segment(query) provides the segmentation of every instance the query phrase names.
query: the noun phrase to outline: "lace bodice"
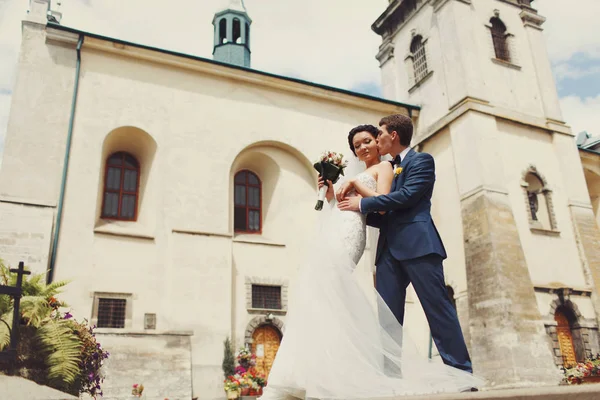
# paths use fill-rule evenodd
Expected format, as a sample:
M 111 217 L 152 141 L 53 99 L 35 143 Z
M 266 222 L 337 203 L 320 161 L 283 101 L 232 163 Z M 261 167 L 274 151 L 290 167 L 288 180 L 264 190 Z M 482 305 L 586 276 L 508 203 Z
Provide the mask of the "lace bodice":
M 366 242 L 366 219 L 364 215 L 358 212 L 339 211 L 336 206 L 336 211 L 340 214 L 336 216 L 340 234 L 344 246 L 355 263 L 358 263 L 364 251 Z M 372 190 L 376 190 L 377 184 L 376 180 L 372 175 L 363 172 L 355 176 L 358 180 Z M 349 195 L 356 195 L 353 190 Z

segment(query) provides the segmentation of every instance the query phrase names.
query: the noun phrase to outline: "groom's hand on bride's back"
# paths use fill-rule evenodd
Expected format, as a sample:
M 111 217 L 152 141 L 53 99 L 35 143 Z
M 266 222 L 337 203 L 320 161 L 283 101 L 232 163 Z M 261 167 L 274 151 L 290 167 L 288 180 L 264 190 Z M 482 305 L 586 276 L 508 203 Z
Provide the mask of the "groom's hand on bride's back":
M 340 210 L 347 211 L 360 211 L 360 202 L 362 198 L 362 196 L 358 195 L 357 196 L 353 196 L 345 198 L 345 199 L 338 203 L 338 207 Z

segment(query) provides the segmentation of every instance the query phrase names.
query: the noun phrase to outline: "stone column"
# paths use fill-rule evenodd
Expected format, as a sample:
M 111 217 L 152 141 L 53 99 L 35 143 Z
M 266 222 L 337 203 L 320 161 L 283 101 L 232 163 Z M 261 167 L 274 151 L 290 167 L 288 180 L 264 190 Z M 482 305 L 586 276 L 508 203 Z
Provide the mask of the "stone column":
M 468 112 L 450 125 L 452 144 L 456 166 L 457 179 L 461 200 L 467 279 L 471 352 L 475 373 L 487 379 L 489 388 L 506 388 L 554 385 L 559 383 L 560 377 L 554 363 L 548 338 L 537 305 L 533 287 L 508 196 L 502 164 L 503 147 L 494 117 L 474 112 Z

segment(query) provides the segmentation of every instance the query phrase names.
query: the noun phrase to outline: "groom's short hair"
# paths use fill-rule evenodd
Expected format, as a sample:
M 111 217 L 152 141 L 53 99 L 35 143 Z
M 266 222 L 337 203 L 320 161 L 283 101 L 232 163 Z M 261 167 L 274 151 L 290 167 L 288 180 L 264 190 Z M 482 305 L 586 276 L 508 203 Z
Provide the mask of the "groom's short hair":
M 413 135 L 413 124 L 411 118 L 407 116 L 400 114 L 395 114 L 382 118 L 379 123 L 379 126 L 386 126 L 387 132 L 391 133 L 392 131 L 396 131 L 398 133 L 400 140 L 400 144 L 403 146 L 409 146 Z

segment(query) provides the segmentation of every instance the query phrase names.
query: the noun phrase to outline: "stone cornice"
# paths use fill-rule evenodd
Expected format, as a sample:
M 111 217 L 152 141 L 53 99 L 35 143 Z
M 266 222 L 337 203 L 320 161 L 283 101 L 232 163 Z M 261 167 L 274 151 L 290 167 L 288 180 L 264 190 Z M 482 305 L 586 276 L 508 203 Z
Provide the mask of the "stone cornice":
M 380 46 L 379 48 L 379 52 L 377 53 L 376 58 L 379 62 L 380 63 L 380 67 L 382 66 L 388 61 L 394 57 L 394 50 L 395 48 L 391 40 L 386 39 Z
M 101 37 L 97 35 L 73 31 L 69 28 L 61 28 L 49 25 L 46 30 L 54 44 L 65 44 L 71 46 L 74 36 L 81 34 L 86 37 L 81 50 L 114 54 L 122 57 L 194 71 L 220 78 L 283 91 L 353 107 L 375 111 L 382 114 L 388 114 L 399 113 L 407 115 L 418 116 L 419 107 L 408 105 L 385 99 L 378 98 L 328 86 L 276 75 L 259 71 L 237 68 L 201 58 L 151 48 L 110 38 Z
M 415 15 L 419 12 L 419 10 L 428 4 L 431 0 L 416 0 L 410 4 L 415 4 L 415 8 L 411 9 L 408 9 L 409 2 L 405 0 L 396 0 L 391 2 L 387 8 L 377 19 L 372 25 L 371 27 L 373 31 L 384 38 L 392 37 Z
M 448 114 L 438 120 L 427 127 L 416 136 L 413 146 L 418 145 L 434 136 L 446 126 L 467 112 L 472 111 L 519 123 L 525 125 L 545 130 L 550 134 L 554 133 L 563 134 L 573 137 L 570 127 L 563 122 L 535 117 L 524 114 L 508 109 L 502 107 L 494 106 L 485 100 L 467 96 L 451 107 Z
M 535 10 L 529 9 L 523 9 L 523 11 L 519 14 L 523 22 L 524 26 L 542 30 L 541 27 L 546 20 L 546 18 L 538 14 Z
M 431 4 L 434 8 L 434 12 L 438 12 L 444 5 L 453 0 L 431 0 Z M 472 0 L 455 0 L 469 5 L 473 4 L 472 3 Z

